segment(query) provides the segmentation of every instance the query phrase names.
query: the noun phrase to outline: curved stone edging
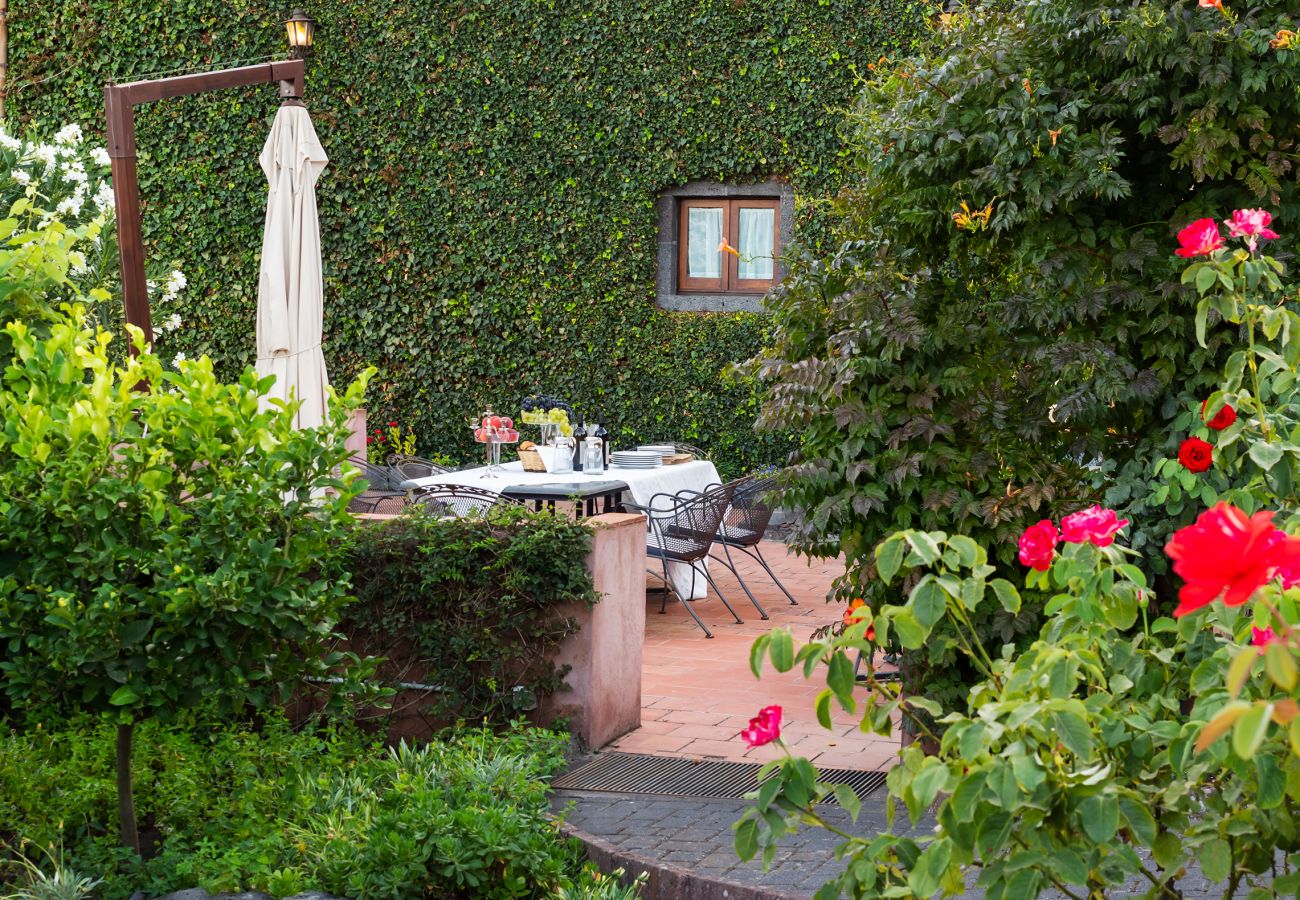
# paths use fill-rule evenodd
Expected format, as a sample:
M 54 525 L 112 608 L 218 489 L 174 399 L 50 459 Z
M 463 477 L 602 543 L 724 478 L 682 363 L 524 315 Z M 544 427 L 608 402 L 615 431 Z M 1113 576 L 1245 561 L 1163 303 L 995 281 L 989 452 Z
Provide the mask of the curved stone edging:
M 807 896 L 719 879 L 713 879 L 662 861 L 650 859 L 619 847 L 604 839 L 590 834 L 561 821 L 558 828 L 562 834 L 580 841 L 584 845 L 587 856 L 602 872 L 608 873 L 620 867 L 625 870 L 624 882 L 629 882 L 643 872 L 649 874 L 649 879 L 643 896 L 644 900 L 803 900 Z

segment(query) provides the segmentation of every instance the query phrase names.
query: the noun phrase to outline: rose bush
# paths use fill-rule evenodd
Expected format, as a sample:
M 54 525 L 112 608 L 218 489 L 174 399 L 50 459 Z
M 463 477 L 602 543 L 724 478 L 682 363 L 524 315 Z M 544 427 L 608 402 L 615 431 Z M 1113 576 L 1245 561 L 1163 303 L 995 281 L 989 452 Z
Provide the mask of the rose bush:
M 895 714 L 933 740 L 933 756 L 911 744 L 888 776 L 889 794 L 908 811 L 908 826 L 866 839 L 842 832 L 845 872 L 818 897 L 960 895 L 974 882 L 991 897 L 1033 897 L 1050 888 L 1076 899 L 1142 892 L 1147 897 L 1179 898 L 1192 861 L 1228 896 L 1294 896 L 1300 888 L 1300 673 L 1300 521 L 1295 491 L 1300 421 L 1296 416 L 1297 316 L 1282 303 L 1282 264 L 1259 253 L 1261 240 L 1276 239 L 1266 210 L 1236 211 L 1226 224 L 1240 247 L 1230 248 L 1211 218 L 1180 234 L 1178 255 L 1195 260 L 1182 276 L 1200 295 L 1194 324 L 1200 342 L 1218 322 L 1244 336 L 1246 345 L 1229 356 L 1219 389 L 1177 419 L 1206 429 L 1184 439 L 1178 459 L 1159 459 L 1168 489 L 1183 488 L 1208 508 L 1173 532 L 1163 549 L 1180 584 L 1173 616 L 1151 614 L 1155 592 L 1140 555 L 1116 541 L 1130 523 L 1098 505 L 1026 528 L 1017 542 L 1027 590 L 1047 596 L 1043 628 L 1028 647 L 986 647 L 972 621 L 982 606 L 1018 610 L 1022 593 L 991 566 L 986 550 L 967 536 L 912 530 L 894 534 L 874 549 L 878 578 L 887 587 L 903 577 L 906 601 L 857 610 L 842 633 L 795 649 L 789 632 L 775 632 L 756 641 L 751 658 L 756 675 L 768 656 L 777 669 L 825 667 L 827 687 L 816 701 L 817 718 L 829 728 L 831 703 L 862 714 L 862 728 L 890 735 Z M 824 824 L 816 805 L 832 794 L 856 817 L 858 800 L 847 787 L 808 782 L 805 760 L 779 759 L 735 833 L 738 853 L 770 858 L 781 836 L 805 824 Z M 870 696 L 860 696 L 849 654 L 870 658 L 891 636 L 911 651 L 937 643 L 964 659 L 981 677 L 956 704 L 907 695 L 866 668 Z M 936 819 L 932 837 L 918 837 L 916 828 L 930 811 Z

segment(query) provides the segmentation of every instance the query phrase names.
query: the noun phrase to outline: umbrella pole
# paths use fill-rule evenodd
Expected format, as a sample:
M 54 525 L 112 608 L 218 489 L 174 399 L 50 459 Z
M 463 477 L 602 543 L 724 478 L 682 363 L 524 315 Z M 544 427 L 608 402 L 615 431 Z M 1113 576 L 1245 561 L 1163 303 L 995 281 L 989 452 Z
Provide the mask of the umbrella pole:
M 137 166 L 134 114 L 134 106 L 173 97 L 187 96 L 225 88 L 279 82 L 281 97 L 291 101 L 300 100 L 304 93 L 305 63 L 300 58 L 196 74 L 105 86 L 105 105 L 109 154 L 111 159 L 125 319 L 142 330 L 146 346 L 152 345 L 153 335 L 147 289 Z

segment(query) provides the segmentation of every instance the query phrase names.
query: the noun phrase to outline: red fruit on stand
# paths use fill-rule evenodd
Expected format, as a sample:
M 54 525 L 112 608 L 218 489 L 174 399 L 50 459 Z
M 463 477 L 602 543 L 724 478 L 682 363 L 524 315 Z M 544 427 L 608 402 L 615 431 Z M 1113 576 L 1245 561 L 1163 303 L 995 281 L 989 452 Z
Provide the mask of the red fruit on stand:
M 501 420 L 503 426 L 508 429 L 514 429 L 514 424 L 513 419 L 509 417 L 502 417 Z
M 503 424 L 501 417 L 496 415 L 494 415 L 489 418 L 488 423 L 492 428 L 501 428 Z

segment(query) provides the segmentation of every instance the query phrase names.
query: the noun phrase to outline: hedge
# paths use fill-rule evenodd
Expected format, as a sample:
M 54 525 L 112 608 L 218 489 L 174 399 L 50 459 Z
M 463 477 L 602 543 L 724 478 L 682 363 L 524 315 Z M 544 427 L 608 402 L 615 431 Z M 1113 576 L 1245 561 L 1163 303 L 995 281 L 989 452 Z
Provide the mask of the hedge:
M 912 0 L 565 0 L 425 0 L 317 0 L 306 7 L 319 24 L 305 98 L 332 161 L 318 189 L 327 261 L 326 356 L 335 380 L 343 383 L 368 363 L 380 367 L 369 397 L 372 419 L 413 425 L 422 451 L 471 449 L 465 419 L 489 403 L 506 411 L 537 389 L 605 413 L 618 443 L 666 436 L 709 447 L 727 473 L 778 460 L 791 445 L 789 436 L 755 436 L 755 390 L 720 377 L 727 364 L 750 357 L 765 339 L 762 315 L 667 313 L 655 305 L 656 197 L 663 190 L 696 179 L 749 182 L 775 177 L 795 186 L 797 231 L 821 244 L 824 208 L 845 177 L 846 151 L 837 126 L 869 64 L 911 45 L 923 26 L 926 6 Z M 211 353 L 227 374 L 250 362 L 265 184 L 256 160 L 277 104 L 270 86 L 165 102 L 141 109 L 137 117 L 146 233 L 153 261 L 180 260 L 190 280 L 188 327 L 174 344 L 188 354 Z M 11 117 L 52 127 L 68 119 L 102 131 L 102 85 L 180 68 L 223 65 L 284 53 L 283 8 L 249 0 L 36 0 L 11 7 Z
M 388 685 L 425 684 L 439 688 L 422 699 L 404 696 L 393 706 L 409 713 L 414 703 L 418 714 L 440 724 L 489 720 L 499 724 L 536 709 L 538 702 L 564 688 L 568 667 L 557 667 L 553 659 L 562 642 L 579 629 L 576 620 L 559 614 L 562 608 L 594 604 L 598 599 L 586 561 L 591 542 L 588 527 L 565 516 L 515 509 L 493 510 L 487 518 L 442 518 L 417 512 L 381 523 L 359 523 L 346 543 L 345 564 L 357 603 L 347 608 L 339 625 L 353 652 L 385 659 L 379 675 Z

